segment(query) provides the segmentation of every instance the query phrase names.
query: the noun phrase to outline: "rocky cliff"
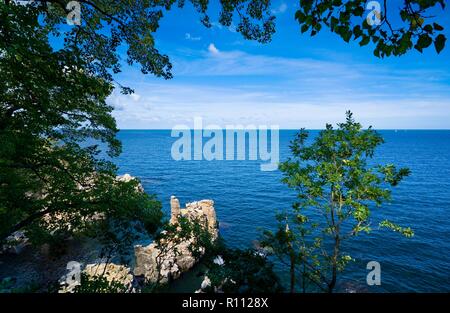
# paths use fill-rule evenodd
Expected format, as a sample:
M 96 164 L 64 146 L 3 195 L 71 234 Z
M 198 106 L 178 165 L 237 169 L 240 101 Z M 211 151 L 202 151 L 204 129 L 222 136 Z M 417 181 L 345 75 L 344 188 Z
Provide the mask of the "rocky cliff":
M 135 267 L 134 272 L 135 276 L 143 276 L 146 282 L 155 283 L 166 283 L 171 280 L 179 278 L 182 273 L 192 268 L 198 260 L 196 259 L 191 251 L 195 238 L 180 241 L 175 239 L 164 242 L 155 242 L 147 246 L 135 246 Z M 211 235 L 212 240 L 215 240 L 218 236 L 217 220 L 213 200 L 203 200 L 186 204 L 186 208 L 181 208 L 178 199 L 172 195 L 171 202 L 171 215 L 170 224 L 177 225 L 180 217 L 184 217 L 193 222 L 201 224 Z
M 113 281 L 126 287 L 127 291 L 135 292 L 136 277 L 142 277 L 146 283 L 159 283 L 163 284 L 180 277 L 182 273 L 187 271 L 193 267 L 199 259 L 193 256 L 191 248 L 195 241 L 195 237 L 188 239 L 180 238 L 176 235 L 169 240 L 154 242 L 147 246 L 138 245 L 134 247 L 135 253 L 135 266 L 133 270 L 125 266 L 112 263 L 104 264 L 103 262 L 86 265 L 82 272 L 91 277 L 102 276 L 109 282 Z M 172 195 L 171 202 L 171 217 L 170 222 L 176 229 L 180 218 L 184 217 L 193 222 L 198 223 L 206 230 L 210 233 L 212 240 L 216 240 L 218 236 L 218 226 L 213 200 L 203 200 L 186 204 L 186 208 L 181 208 L 178 199 Z M 61 288 L 59 292 L 73 292 L 78 282 L 67 275 L 60 278 Z M 200 254 L 204 254 L 204 249 L 200 248 Z

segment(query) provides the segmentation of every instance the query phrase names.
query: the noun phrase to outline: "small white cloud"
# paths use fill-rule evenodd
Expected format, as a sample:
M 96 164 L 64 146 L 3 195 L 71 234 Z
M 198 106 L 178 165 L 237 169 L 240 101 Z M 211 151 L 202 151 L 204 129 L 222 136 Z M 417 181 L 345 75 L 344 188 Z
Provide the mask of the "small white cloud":
M 216 55 L 220 53 L 220 52 L 213 43 L 210 43 L 208 47 L 208 51 L 212 54 Z
M 185 33 L 185 38 L 186 40 L 197 41 L 201 40 L 201 37 L 197 37 L 193 36 L 189 33 Z
M 221 24 L 218 22 L 212 22 L 210 23 L 212 27 L 217 27 L 215 28 L 221 29 L 223 28 L 222 24 Z
M 129 96 L 133 99 L 132 100 L 136 102 L 140 100 L 141 96 L 139 94 L 133 93 Z
M 234 24 L 233 21 L 230 26 L 228 28 L 229 31 L 235 33 L 237 32 L 237 28 Z
M 278 8 L 272 9 L 272 14 L 278 14 L 286 12 L 287 8 L 287 4 L 285 3 L 281 3 L 279 7 Z
M 235 33 L 237 32 L 237 28 L 236 25 L 234 25 L 233 21 L 230 26 L 224 26 L 218 22 L 211 22 L 211 26 L 220 30 L 222 30 L 224 29 L 229 31 L 233 33 Z

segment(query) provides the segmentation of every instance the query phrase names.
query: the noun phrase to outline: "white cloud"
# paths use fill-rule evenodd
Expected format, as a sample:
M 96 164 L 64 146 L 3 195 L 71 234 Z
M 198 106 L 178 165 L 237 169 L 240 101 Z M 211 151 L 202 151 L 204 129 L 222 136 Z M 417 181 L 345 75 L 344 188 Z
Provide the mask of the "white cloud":
M 240 51 L 219 51 L 212 42 L 206 51 L 194 54 L 187 60 L 175 60 L 174 65 L 174 80 L 164 82 L 150 77 L 130 83 L 140 97 L 137 101 L 132 97 L 115 94 L 109 100 L 116 108 L 115 114 L 120 128 L 170 128 L 177 124 L 190 124 L 195 116 L 204 117 L 205 123 L 225 126 L 229 124 L 277 124 L 282 128 L 322 128 L 326 122 L 341 121 L 346 110 L 351 109 L 365 125 L 371 124 L 377 128 L 450 128 L 450 89 L 448 85 L 450 74 L 444 70 L 396 69 L 384 64 L 360 64 L 350 59 L 340 62 L 327 59 L 288 58 L 251 54 Z
M 272 14 L 280 14 L 286 12 L 287 8 L 288 8 L 287 4 L 283 2 L 284 3 L 282 3 L 276 8 L 271 10 Z
M 208 51 L 212 54 L 214 55 L 218 55 L 220 52 L 213 43 L 210 43 L 208 47 Z
M 237 31 L 236 24 L 235 26 L 233 22 L 232 21 L 230 26 L 224 26 L 218 22 L 211 22 L 211 26 L 220 30 L 226 29 L 227 30 L 233 33 L 236 33 Z
M 191 125 L 194 117 L 202 117 L 206 124 L 216 124 L 223 127 L 237 124 L 278 125 L 282 128 L 323 128 L 325 123 L 342 121 L 345 111 L 350 109 L 365 126 L 372 125 L 378 128 L 426 128 L 431 126 L 446 128 L 450 119 L 450 100 L 444 97 L 430 98 L 419 98 L 414 95 L 400 99 L 385 97 L 377 93 L 352 92 L 351 90 L 325 90 L 321 92 L 305 90 L 300 86 L 259 85 L 238 85 L 222 87 L 205 86 L 204 84 L 176 83 L 157 82 L 159 83 L 143 83 L 135 87 L 143 96 L 139 103 L 122 101 L 123 109 L 114 113 L 120 128 L 140 128 L 144 129 L 159 128 L 170 128 L 178 124 Z
M 141 96 L 139 94 L 135 93 L 134 93 L 130 95 L 131 99 L 136 102 L 138 102 L 141 98 Z

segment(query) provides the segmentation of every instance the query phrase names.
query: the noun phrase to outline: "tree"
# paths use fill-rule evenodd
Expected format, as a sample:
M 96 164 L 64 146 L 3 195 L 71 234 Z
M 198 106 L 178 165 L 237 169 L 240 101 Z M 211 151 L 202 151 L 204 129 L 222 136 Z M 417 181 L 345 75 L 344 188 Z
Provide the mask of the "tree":
M 299 9 L 294 16 L 301 26 L 301 33 L 310 32 L 311 36 L 316 35 L 324 26 L 341 37 L 344 41 L 349 42 L 352 38 L 359 41 L 360 46 L 365 46 L 372 41 L 375 45 L 374 55 L 378 57 L 403 55 L 413 48 L 421 52 L 433 44 L 437 53 L 441 52 L 445 45 L 446 39 L 443 26 L 439 24 L 432 10 L 438 11 L 445 8 L 445 0 L 402 0 L 399 8 L 396 1 L 394 6 L 388 7 L 388 0 L 379 1 L 353 0 L 344 1 L 340 0 L 321 0 L 317 1 L 309 0 L 301 0 Z
M 308 133 L 302 129 L 296 136 L 291 145 L 292 157 L 279 165 L 284 177 L 282 181 L 297 192 L 297 200 L 289 211 L 279 216 L 279 226 L 276 232 L 265 231 L 263 244 L 290 266 L 291 292 L 298 283 L 304 292 L 309 284 L 321 290 L 332 292 L 336 285 L 338 272 L 342 272 L 352 258 L 343 248 L 342 243 L 362 233 L 370 233 L 372 220 L 371 210 L 378 208 L 391 198 L 391 189 L 411 172 L 406 168 L 397 169 L 394 165 L 371 165 L 371 160 L 377 147 L 383 143 L 383 138 L 371 128 L 365 129 L 354 120 L 351 112 L 347 112 L 345 122 L 339 124 L 336 129 L 329 124 L 317 136 L 311 144 L 307 143 Z M 413 236 L 412 229 L 401 227 L 385 219 L 378 225 L 401 233 L 407 237 Z
M 187 1 L 181 0 L 82 0 L 76 1 L 81 5 L 80 24 L 69 28 L 60 26 L 66 24 L 66 18 L 71 11 L 70 0 L 29 0 L 29 5 L 35 7 L 43 18 L 43 23 L 49 27 L 63 42 L 64 47 L 78 53 L 86 62 L 92 71 L 109 81 L 113 80 L 113 74 L 120 72 L 121 67 L 118 49 L 122 44 L 127 48 L 127 57 L 126 61 L 129 66 L 135 63 L 140 65 L 143 74 L 150 74 L 167 79 L 172 78 L 171 70 L 172 66 L 167 55 L 161 54 L 155 46 L 155 42 L 153 34 L 158 30 L 160 19 L 171 10 L 173 6 L 184 7 Z M 239 19 L 236 29 L 247 39 L 256 40 L 262 43 L 268 42 L 275 31 L 274 26 L 275 17 L 270 14 L 270 1 L 264 0 L 240 0 L 238 1 L 220 1 L 220 8 L 219 23 L 225 26 L 230 26 L 235 16 Z M 207 27 L 212 27 L 207 11 L 209 6 L 209 0 L 189 0 L 191 4 L 200 15 L 202 24 Z M 133 90 L 124 86 L 123 91 L 127 93 Z M 9 0 L 4 1 L 11 4 Z
M 0 198 L 0 242 L 17 230 L 27 230 L 27 236 L 34 242 L 47 242 L 53 237 L 77 233 L 97 224 L 119 220 L 123 223 L 139 220 L 150 230 L 156 230 L 162 217 L 160 202 L 139 190 L 138 180 L 124 181 L 116 180 L 116 165 L 99 154 L 106 151 L 106 157 L 116 157 L 121 151 L 120 143 L 115 137 L 117 130 L 115 122 L 111 115 L 112 107 L 106 104 L 106 99 L 113 87 L 110 81 L 97 75 L 78 51 L 64 48 L 54 52 L 48 40 L 53 28 L 39 24 L 39 10 L 32 6 L 6 4 L 2 2 L 0 6 L 0 100 Z
M 117 169 L 109 159 L 120 155 L 120 143 L 115 137 L 117 129 L 114 119 L 111 115 L 112 107 L 105 102 L 115 86 L 113 76 L 120 71 L 120 58 L 117 50 L 121 44 L 127 45 L 127 64 L 139 63 L 144 74 L 150 73 L 167 79 L 172 77 L 169 59 L 155 48 L 152 34 L 157 30 L 160 17 L 175 4 L 183 6 L 185 1 L 114 1 L 80 0 L 82 22 L 72 27 L 65 26 L 67 16 L 71 9 L 70 1 L 60 0 L 12 1 L 0 1 L 0 77 L 2 81 L 0 104 L 0 135 L 2 146 L 0 153 L 0 242 L 16 231 L 25 230 L 32 242 L 42 242 L 90 228 L 93 224 L 103 223 L 100 233 L 111 239 L 114 232 L 104 230 L 111 224 L 126 223 L 136 220 L 142 221 L 148 230 L 156 230 L 161 219 L 160 203 L 139 190 L 138 181 L 120 181 L 116 179 Z M 238 28 L 245 38 L 267 42 L 273 32 L 273 17 L 267 15 L 268 3 L 257 1 L 223 2 L 220 23 L 230 26 L 235 11 L 241 16 Z M 203 15 L 203 25 L 211 26 L 206 12 L 209 2 L 191 0 L 192 5 Z M 125 94 L 133 91 L 127 87 L 121 87 Z M 244 15 L 238 11 L 246 4 Z M 257 25 L 251 21 L 263 21 Z

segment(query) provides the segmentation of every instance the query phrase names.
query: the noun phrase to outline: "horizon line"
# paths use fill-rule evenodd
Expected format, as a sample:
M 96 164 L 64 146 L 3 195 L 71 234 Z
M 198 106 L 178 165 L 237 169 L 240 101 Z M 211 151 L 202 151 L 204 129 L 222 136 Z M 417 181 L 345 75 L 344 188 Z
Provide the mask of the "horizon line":
M 373 130 L 378 131 L 450 131 L 450 128 L 380 128 L 378 129 L 372 128 Z M 120 128 L 119 131 L 137 131 L 139 130 L 144 131 L 149 130 L 147 131 L 161 130 L 170 131 L 173 129 L 169 128 Z M 281 130 L 297 131 L 301 130 L 301 128 L 279 128 L 278 130 L 283 131 Z M 318 131 L 325 130 L 325 128 L 320 129 L 316 128 L 310 128 L 312 129 L 305 128 L 305 130 L 310 131 Z M 204 129 L 196 129 L 192 128 L 189 130 L 206 130 Z M 227 130 L 225 129 L 215 129 L 218 130 Z M 233 128 L 234 131 L 237 128 Z M 365 129 L 369 129 L 367 128 L 362 128 Z M 258 128 L 255 130 L 259 130 Z M 266 130 L 270 130 L 269 128 Z

